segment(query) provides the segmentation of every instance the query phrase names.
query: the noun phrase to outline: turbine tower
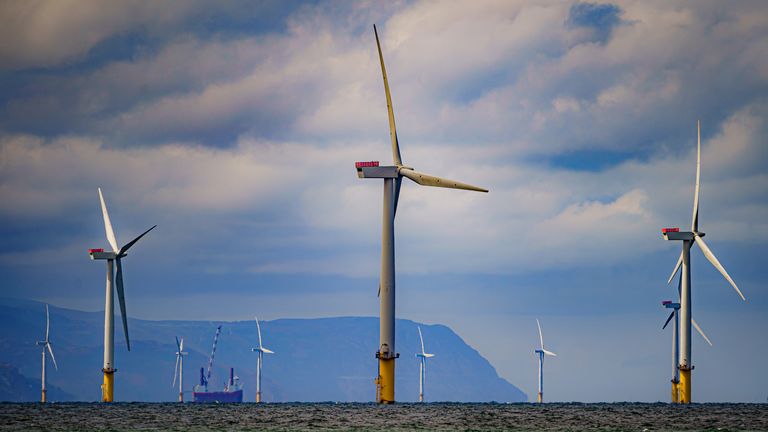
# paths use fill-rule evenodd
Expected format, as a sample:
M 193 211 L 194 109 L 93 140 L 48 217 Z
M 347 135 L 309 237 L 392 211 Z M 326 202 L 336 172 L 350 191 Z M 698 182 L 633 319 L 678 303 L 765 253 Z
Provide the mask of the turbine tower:
M 52 345 L 49 338 L 50 321 L 49 318 L 49 308 L 46 303 L 46 330 L 45 339 L 42 341 L 36 341 L 37 346 L 42 346 L 42 367 L 41 390 L 41 403 L 47 402 L 46 375 L 46 363 L 47 355 L 46 350 L 50 355 L 56 371 L 58 369 L 52 349 Z
M 400 357 L 395 348 L 395 271 L 394 248 L 394 222 L 403 176 L 421 185 L 486 192 L 486 189 L 418 172 L 402 164 L 390 91 L 377 31 L 374 24 L 374 30 L 382 73 L 387 106 L 394 166 L 379 166 L 379 162 L 357 162 L 355 166 L 359 178 L 384 179 L 383 198 L 383 208 L 381 270 L 379 287 L 380 307 L 380 344 L 376 356 L 378 360 L 378 375 L 376 379 L 376 399 L 378 403 L 395 403 L 395 359 Z
M 421 353 L 416 353 L 416 357 L 420 358 L 419 377 L 419 402 L 424 402 L 424 392 L 426 369 L 426 359 L 431 358 L 435 356 L 434 354 L 426 353 L 424 348 L 424 344 L 421 330 L 419 325 L 418 329 L 421 346 Z
M 680 303 L 675 303 L 669 300 L 661 302 L 663 306 L 668 309 L 673 309 L 662 328 L 663 331 L 672 320 L 673 323 L 672 346 L 672 374 L 671 403 L 679 403 L 680 399 L 678 361 L 679 357 L 679 315 Z M 692 324 L 709 345 L 712 346 L 712 343 L 694 319 L 691 319 Z M 678 288 L 678 294 L 681 290 L 682 274 L 679 279 Z
M 543 403 L 543 364 L 545 355 L 556 356 L 554 352 L 549 351 L 544 348 L 543 339 L 541 328 L 540 324 L 538 319 L 536 319 L 540 340 L 540 349 L 535 350 L 535 353 L 537 353 L 539 358 L 538 379 L 538 403 Z
M 256 403 L 261 403 L 261 379 L 263 359 L 263 353 L 275 354 L 274 352 L 268 349 L 263 347 L 262 343 L 262 339 L 260 329 L 259 321 L 257 317 L 255 317 L 257 328 L 258 337 L 259 345 L 257 348 L 252 348 L 251 351 L 258 353 L 257 362 L 256 385 Z
M 702 237 L 706 234 L 698 230 L 698 218 L 700 185 L 701 157 L 700 122 L 696 122 L 698 135 L 696 176 L 692 222 L 690 232 L 682 232 L 677 228 L 662 228 L 662 234 L 665 240 L 676 241 L 682 241 L 682 251 L 668 283 L 672 280 L 678 271 L 682 271 L 680 299 L 680 356 L 678 364 L 680 378 L 679 389 L 680 394 L 679 401 L 686 404 L 691 402 L 691 371 L 693 370 L 691 344 L 692 309 L 691 302 L 690 251 L 694 243 L 698 245 L 704 255 L 710 262 L 725 278 L 733 287 L 741 298 L 746 301 L 744 296 L 730 276 L 704 241 Z
M 183 357 L 189 354 L 183 351 L 183 347 L 184 341 L 183 336 L 180 340 L 178 336 L 176 338 L 177 349 L 176 354 L 176 362 L 172 387 L 174 387 L 176 382 L 177 376 L 179 383 L 179 393 L 178 397 L 179 402 L 183 402 Z
M 113 402 L 114 388 L 114 374 L 116 370 L 114 366 L 114 309 L 113 286 L 116 286 L 127 349 L 130 350 L 122 271 L 121 259 L 126 256 L 126 252 L 141 238 L 158 225 L 152 227 L 121 248 L 118 245 L 110 220 L 105 202 L 100 187 L 98 190 L 104 222 L 107 239 L 113 251 L 105 252 L 103 248 L 95 249 L 89 249 L 89 254 L 92 260 L 106 260 L 107 267 L 106 278 L 105 313 L 104 340 L 103 383 L 101 387 L 102 391 L 102 402 Z M 114 273 L 114 267 L 115 261 L 117 269 L 116 279 Z

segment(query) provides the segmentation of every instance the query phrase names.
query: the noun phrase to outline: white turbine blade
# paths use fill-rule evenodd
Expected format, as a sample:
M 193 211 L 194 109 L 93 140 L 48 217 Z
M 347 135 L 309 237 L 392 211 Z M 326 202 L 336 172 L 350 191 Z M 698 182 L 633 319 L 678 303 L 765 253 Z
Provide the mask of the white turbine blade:
M 544 355 L 556 356 L 558 355 L 553 352 L 549 351 L 545 349 L 542 349 L 542 351 L 546 354 Z
M 182 336 L 180 339 L 179 352 L 182 353 L 183 351 L 184 339 Z
M 179 364 L 180 359 L 180 355 L 177 354 L 176 358 L 176 362 L 174 371 L 174 375 L 172 384 L 171 388 L 175 387 L 176 380 L 177 380 Z
M 692 221 L 692 231 L 697 233 L 698 229 L 698 211 L 699 205 L 700 183 L 701 157 L 701 149 L 700 126 L 700 121 L 697 121 L 697 137 L 698 135 L 697 144 L 697 161 L 696 176 L 695 191 L 693 212 Z
M 424 352 L 424 357 L 429 358 L 435 357 L 435 354 L 425 353 Z
M 259 345 L 259 349 L 262 350 L 263 350 L 262 344 L 262 340 L 261 335 L 259 321 L 257 317 L 255 317 L 255 321 L 256 321 L 258 335 Z
M 488 190 L 486 189 L 463 183 L 457 181 L 446 179 L 405 168 L 401 168 L 399 172 L 401 175 L 406 177 L 423 186 L 427 186 L 447 188 L 468 190 L 488 193 Z
M 58 370 L 58 369 L 54 354 L 52 350 L 52 346 L 50 343 L 46 343 L 47 348 L 50 354 L 54 365 L 56 370 Z
M 712 264 L 729 282 L 737 292 L 742 299 L 742 300 L 746 301 L 745 297 L 725 269 L 720 263 L 701 237 L 696 234 L 695 240 L 706 257 Z
M 539 321 L 540 320 L 536 319 L 538 330 L 540 338 L 541 349 L 543 350 L 544 348 L 543 341 L 543 337 Z
M 681 253 L 676 265 L 673 271 L 668 280 L 668 284 L 672 282 L 671 281 L 679 270 L 682 264 L 684 251 L 681 251 Z
M 421 352 L 424 356 L 425 355 L 425 351 L 424 346 L 422 334 L 420 328 L 420 326 L 417 326 L 417 327 L 419 334 L 421 345 Z
M 691 319 L 693 325 L 701 336 L 705 339 L 705 340 L 710 346 L 714 346 L 713 345 L 709 338 L 708 338 L 700 327 L 694 319 Z
M 261 348 L 261 351 L 265 353 L 274 354 L 274 351 L 272 351 L 266 348 Z
M 49 307 L 47 303 L 46 305 L 46 330 L 45 341 L 47 342 L 49 339 L 49 329 L 50 325 L 49 314 Z
M 393 161 L 396 166 L 401 166 L 402 164 L 398 140 L 397 137 L 393 107 L 388 81 L 381 48 L 376 27 L 374 24 L 374 30 L 383 79 L 385 90 L 390 131 L 391 141 L 393 156 Z
M 105 227 L 106 235 L 107 239 L 113 250 L 113 252 L 118 252 L 119 249 L 111 223 L 108 213 L 106 205 L 100 187 L 98 190 L 103 216 Z

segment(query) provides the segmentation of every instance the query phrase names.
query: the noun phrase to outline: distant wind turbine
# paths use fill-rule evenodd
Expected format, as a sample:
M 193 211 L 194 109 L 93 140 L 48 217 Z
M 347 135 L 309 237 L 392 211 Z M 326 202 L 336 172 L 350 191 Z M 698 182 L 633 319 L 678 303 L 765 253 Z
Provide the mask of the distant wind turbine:
M 102 387 L 102 402 L 112 402 L 114 393 L 114 374 L 116 370 L 114 366 L 114 310 L 113 285 L 116 285 L 117 293 L 119 301 L 126 344 L 129 351 L 130 349 L 124 291 L 121 259 L 127 255 L 127 251 L 141 238 L 158 225 L 152 227 L 121 248 L 118 245 L 110 220 L 105 202 L 100 187 L 98 190 L 104 222 L 107 240 L 112 248 L 111 252 L 105 252 L 103 248 L 88 250 L 92 260 L 107 260 L 107 268 L 105 310 L 104 343 L 104 354 L 103 371 L 104 377 Z M 117 274 L 115 278 L 113 265 L 115 261 L 117 265 Z
M 46 306 L 46 332 L 44 340 L 36 342 L 37 346 L 42 346 L 42 367 L 41 390 L 41 402 L 43 403 L 47 402 L 47 395 L 46 382 L 47 378 L 46 373 L 46 365 L 47 351 L 50 355 L 56 371 L 58 369 L 53 351 L 51 342 L 49 338 L 50 323 L 49 314 L 49 308 L 47 303 Z
M 538 379 L 538 403 L 543 403 L 543 364 L 545 355 L 556 356 L 554 352 L 549 351 L 544 348 L 543 337 L 540 324 L 538 319 L 536 319 L 540 341 L 540 349 L 535 350 L 535 353 L 537 353 L 539 358 Z
M 690 251 L 694 243 L 698 245 L 704 255 L 710 262 L 725 278 L 734 288 L 742 300 L 746 301 L 744 296 L 730 276 L 703 239 L 705 233 L 698 231 L 698 220 L 700 185 L 701 163 L 701 151 L 700 122 L 697 122 L 697 161 L 692 222 L 690 232 L 682 232 L 677 228 L 662 228 L 662 234 L 665 240 L 678 241 L 683 241 L 681 254 L 669 279 L 668 284 L 678 271 L 682 270 L 682 276 L 680 294 L 680 342 L 681 348 L 678 366 L 680 378 L 679 389 L 679 401 L 686 404 L 691 402 L 691 372 L 693 368 L 691 346 L 691 325 L 696 326 L 692 319 L 691 298 Z
M 376 355 L 379 360 L 378 375 L 376 379 L 376 398 L 378 403 L 395 403 L 395 359 L 400 357 L 395 348 L 395 274 L 394 241 L 394 222 L 401 188 L 402 178 L 406 177 L 420 185 L 485 192 L 489 190 L 419 172 L 402 164 L 395 123 L 392 101 L 382 52 L 375 24 L 374 30 L 382 73 L 388 113 L 394 166 L 379 166 L 379 162 L 357 162 L 355 165 L 359 178 L 384 179 L 381 270 L 379 287 L 380 307 L 380 345 Z
M 262 401 L 261 394 L 261 382 L 263 358 L 263 353 L 275 354 L 274 352 L 262 346 L 262 337 L 261 335 L 259 321 L 257 317 L 255 317 L 257 328 L 258 338 L 259 344 L 257 348 L 252 348 L 251 351 L 258 353 L 257 362 L 256 385 L 256 403 L 260 403 Z
M 421 330 L 419 325 L 418 329 L 421 346 L 421 353 L 416 353 L 416 357 L 420 358 L 419 377 L 419 402 L 423 402 L 424 400 L 425 374 L 426 376 L 426 359 L 434 357 L 436 355 L 425 352 L 424 343 Z
M 183 357 L 189 354 L 183 351 L 184 340 L 181 336 L 181 340 L 177 335 L 176 340 L 177 349 L 176 354 L 176 363 L 174 373 L 174 377 L 172 385 L 174 387 L 178 376 L 179 386 L 179 394 L 178 398 L 179 402 L 183 402 Z

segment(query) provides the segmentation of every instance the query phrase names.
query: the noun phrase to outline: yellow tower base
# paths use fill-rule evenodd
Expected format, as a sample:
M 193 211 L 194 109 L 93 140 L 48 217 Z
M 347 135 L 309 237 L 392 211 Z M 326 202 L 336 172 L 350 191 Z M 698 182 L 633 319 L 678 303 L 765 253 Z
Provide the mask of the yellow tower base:
M 103 383 L 101 387 L 102 391 L 102 402 L 106 402 L 110 403 L 113 402 L 114 380 L 114 370 L 103 370 L 104 376 Z
M 538 395 L 538 403 L 542 403 L 543 401 L 543 396 L 541 392 L 539 392 Z
M 46 391 L 44 388 L 42 391 L 41 399 L 41 403 L 45 403 L 47 402 Z
M 674 403 L 679 403 L 679 384 L 677 381 L 673 380 L 670 382 L 672 383 L 671 394 L 671 402 Z
M 261 403 L 261 392 L 257 392 L 256 394 L 256 398 L 255 402 L 257 403 Z
M 395 358 L 391 358 L 387 359 L 379 358 L 379 376 L 377 379 L 377 402 L 379 403 L 390 404 L 395 402 Z
M 693 368 L 685 368 L 681 366 L 680 369 L 679 397 L 679 403 L 686 404 L 691 403 L 691 372 Z

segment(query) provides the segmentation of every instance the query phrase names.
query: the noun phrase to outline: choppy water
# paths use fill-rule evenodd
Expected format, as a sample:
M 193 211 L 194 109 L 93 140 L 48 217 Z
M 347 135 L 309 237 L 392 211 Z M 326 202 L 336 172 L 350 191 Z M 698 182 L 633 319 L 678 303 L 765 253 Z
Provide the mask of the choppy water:
M 768 404 L 696 404 L 688 406 L 673 406 L 666 404 L 510 404 L 400 404 L 389 406 L 369 404 L 240 404 L 218 405 L 122 403 L 110 405 L 80 403 L 68 404 L 0 404 L 0 430 L 157 430 L 180 431 L 239 430 L 520 430 L 563 431 L 567 430 L 636 431 L 696 430 L 768 430 Z

